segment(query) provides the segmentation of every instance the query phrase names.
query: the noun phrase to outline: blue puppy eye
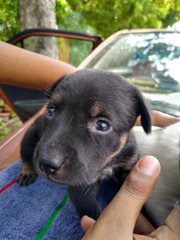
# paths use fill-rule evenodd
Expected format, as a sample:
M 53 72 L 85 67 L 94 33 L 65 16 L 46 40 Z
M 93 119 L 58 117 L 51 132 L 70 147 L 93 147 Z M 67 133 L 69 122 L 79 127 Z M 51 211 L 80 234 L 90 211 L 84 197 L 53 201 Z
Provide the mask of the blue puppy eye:
M 54 117 L 56 112 L 55 106 L 53 105 L 49 105 L 47 108 L 47 115 L 50 117 Z
M 96 123 L 96 130 L 104 132 L 107 132 L 111 127 L 111 126 L 107 121 L 103 120 L 98 120 Z

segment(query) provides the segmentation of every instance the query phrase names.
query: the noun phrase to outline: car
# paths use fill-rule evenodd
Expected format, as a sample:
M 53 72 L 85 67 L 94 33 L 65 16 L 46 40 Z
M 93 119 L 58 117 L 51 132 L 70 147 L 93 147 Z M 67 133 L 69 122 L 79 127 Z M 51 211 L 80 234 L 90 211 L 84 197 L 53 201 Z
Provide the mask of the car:
M 175 116 L 180 116 L 180 78 L 179 74 L 180 58 L 180 32 L 164 30 L 126 30 L 124 31 L 119 31 L 111 36 L 89 55 L 86 59 L 79 67 L 80 69 L 87 68 L 91 68 L 104 69 L 124 76 L 130 82 L 136 85 L 142 92 L 144 96 L 150 104 L 152 109 L 158 110 Z

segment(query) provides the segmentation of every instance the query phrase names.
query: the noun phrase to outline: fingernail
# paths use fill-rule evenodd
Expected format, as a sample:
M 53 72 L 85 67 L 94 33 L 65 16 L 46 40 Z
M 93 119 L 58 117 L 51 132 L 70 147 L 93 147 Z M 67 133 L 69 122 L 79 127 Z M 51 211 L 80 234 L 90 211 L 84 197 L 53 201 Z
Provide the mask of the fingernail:
M 153 176 L 156 175 L 157 172 L 160 166 L 159 162 L 155 157 L 151 156 L 146 156 L 142 158 L 138 161 L 137 166 L 137 168 L 142 172 L 147 175 Z

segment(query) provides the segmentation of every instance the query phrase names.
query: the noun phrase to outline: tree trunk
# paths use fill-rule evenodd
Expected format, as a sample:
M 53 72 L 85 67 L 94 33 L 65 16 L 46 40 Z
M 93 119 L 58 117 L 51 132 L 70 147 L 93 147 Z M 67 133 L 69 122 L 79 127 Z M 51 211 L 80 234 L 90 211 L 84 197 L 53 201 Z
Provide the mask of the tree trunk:
M 20 27 L 21 31 L 26 29 L 37 28 L 48 28 L 57 29 L 55 10 L 55 0 L 19 0 L 19 9 L 20 23 Z M 57 44 L 57 39 L 54 37 L 39 37 L 35 36 L 28 39 L 24 40 L 24 46 L 28 49 L 54 58 L 58 58 L 59 54 Z

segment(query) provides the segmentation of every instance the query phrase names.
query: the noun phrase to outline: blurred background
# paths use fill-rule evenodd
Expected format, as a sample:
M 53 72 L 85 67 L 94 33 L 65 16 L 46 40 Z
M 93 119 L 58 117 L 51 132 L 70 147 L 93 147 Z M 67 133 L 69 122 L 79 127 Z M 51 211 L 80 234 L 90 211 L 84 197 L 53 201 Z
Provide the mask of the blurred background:
M 19 32 L 27 29 L 38 28 L 48 28 L 73 31 L 98 35 L 105 39 L 115 32 L 123 29 L 166 28 L 171 29 L 180 30 L 180 0 L 137 0 L 80 0 L 11 0 L 0 0 L 0 40 L 6 41 Z M 11 132 L 21 125 L 21 121 L 4 100 L 0 98 L 0 141 Z M 59 40 L 58 44 L 62 46 L 61 47 L 63 54 L 63 60 L 70 60 L 66 58 L 71 58 L 70 63 L 76 66 L 78 66 L 91 47 L 86 44 L 79 43 L 78 41 L 74 40 L 72 49 L 70 53 L 67 53 L 67 46 L 73 43 L 67 39 Z M 31 50 L 33 47 L 33 43 L 37 48 L 37 40 L 41 45 L 46 44 L 55 45 L 57 44 L 52 44 L 57 40 L 54 38 L 49 39 L 43 38 L 43 40 L 31 37 L 25 42 L 26 48 Z M 56 58 L 58 54 L 58 49 L 54 48 L 50 53 L 44 52 L 43 54 Z M 79 47 L 81 48 L 81 52 L 79 51 Z
M 30 28 L 44 27 L 49 28 L 55 28 L 78 31 L 88 33 L 98 34 L 106 38 L 113 33 L 122 29 L 145 28 L 167 28 L 180 20 L 180 0 L 137 0 L 139 1 L 133 0 L 12 0 L 0 0 L 0 40 L 6 40 L 18 32 Z

